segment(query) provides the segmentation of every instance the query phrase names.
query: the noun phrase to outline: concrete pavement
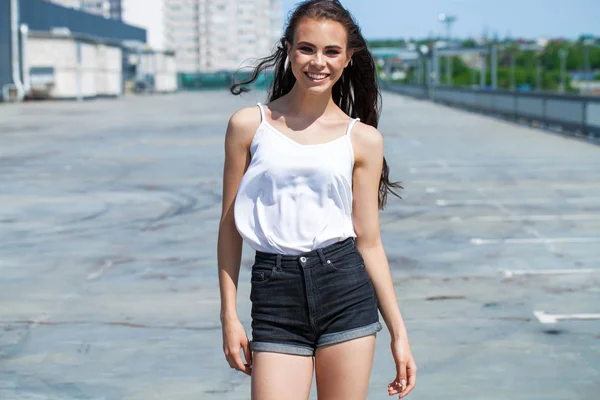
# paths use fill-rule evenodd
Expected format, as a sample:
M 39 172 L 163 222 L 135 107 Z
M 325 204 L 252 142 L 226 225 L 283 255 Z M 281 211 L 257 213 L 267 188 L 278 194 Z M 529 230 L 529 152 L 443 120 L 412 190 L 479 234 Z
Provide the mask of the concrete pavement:
M 215 248 L 220 207 L 223 137 L 228 118 L 236 108 L 264 100 L 264 93 L 251 93 L 240 99 L 219 91 L 84 102 L 31 103 L 0 106 L 0 400 L 107 399 L 249 399 L 249 378 L 228 368 L 222 353 Z M 381 216 L 382 234 L 419 370 L 418 386 L 409 399 L 595 399 L 600 394 L 600 320 L 562 320 L 553 325 L 540 324 L 533 312 L 567 315 L 600 313 L 600 148 L 573 139 L 387 93 L 381 125 L 393 179 L 404 182 L 403 201 L 392 198 Z M 379 335 L 369 399 L 387 399 L 387 384 L 395 376 L 386 329 Z M 249 271 L 253 254 L 246 246 L 240 279 L 239 314 L 249 332 Z

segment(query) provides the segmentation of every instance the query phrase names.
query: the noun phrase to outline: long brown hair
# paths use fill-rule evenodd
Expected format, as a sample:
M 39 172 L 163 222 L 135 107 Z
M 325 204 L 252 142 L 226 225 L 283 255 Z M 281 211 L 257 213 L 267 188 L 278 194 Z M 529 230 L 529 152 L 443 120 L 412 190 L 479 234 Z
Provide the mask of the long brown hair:
M 279 41 L 276 51 L 271 55 L 260 60 L 248 78 L 240 82 L 234 82 L 230 89 L 235 96 L 250 90 L 244 86 L 253 83 L 264 70 L 273 69 L 274 75 L 274 80 L 269 90 L 269 103 L 291 92 L 296 80 L 289 63 L 286 67 L 287 53 L 287 43 L 293 43 L 296 28 L 300 20 L 304 18 L 330 20 L 339 22 L 346 28 L 348 39 L 348 50 L 354 50 L 352 60 L 332 89 L 332 97 L 334 102 L 348 115 L 353 118 L 360 118 L 362 122 L 377 128 L 381 111 L 381 96 L 377 82 L 375 63 L 358 26 L 349 11 L 344 8 L 338 0 L 306 0 L 299 3 L 289 18 L 284 35 Z M 379 189 L 379 208 L 383 209 L 387 201 L 388 192 L 400 197 L 393 189 L 402 189 L 401 183 L 389 181 L 389 167 L 384 156 Z

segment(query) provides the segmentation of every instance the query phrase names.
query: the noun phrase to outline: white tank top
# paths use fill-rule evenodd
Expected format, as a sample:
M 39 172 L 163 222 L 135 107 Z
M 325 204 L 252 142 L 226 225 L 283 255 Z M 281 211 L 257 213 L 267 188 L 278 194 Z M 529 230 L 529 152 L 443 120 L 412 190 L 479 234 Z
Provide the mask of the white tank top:
M 240 183 L 234 206 L 234 217 L 237 229 L 244 240 L 255 250 L 271 253 L 295 255 L 323 247 L 356 235 L 354 231 L 352 215 L 352 183 L 354 156 L 350 136 L 352 127 L 358 119 L 352 119 L 344 136 L 324 144 L 303 145 L 283 134 L 266 121 L 263 106 L 259 103 L 261 122 L 250 144 L 251 161 Z

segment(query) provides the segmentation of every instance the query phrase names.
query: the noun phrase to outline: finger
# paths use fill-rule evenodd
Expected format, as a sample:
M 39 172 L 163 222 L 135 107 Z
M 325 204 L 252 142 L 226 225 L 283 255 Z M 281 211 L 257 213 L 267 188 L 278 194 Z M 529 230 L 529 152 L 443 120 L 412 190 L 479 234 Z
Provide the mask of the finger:
M 407 364 L 405 361 L 401 361 L 396 380 L 402 391 L 406 387 L 407 383 L 407 372 L 406 370 Z
M 251 375 L 252 369 L 252 353 L 249 346 L 248 342 L 242 344 L 242 347 L 244 355 L 245 360 L 246 360 L 244 373 L 248 374 L 246 375 Z
M 233 363 L 233 368 L 234 368 L 240 371 L 244 372 L 246 371 L 246 367 L 242 361 L 239 349 L 237 350 L 239 351 L 233 351 L 231 355 Z
M 402 389 L 400 383 L 397 378 L 393 381 L 393 382 L 388 385 L 388 393 L 389 395 L 393 395 L 401 393 Z
M 228 363 L 231 369 L 236 369 L 236 364 L 235 359 L 233 355 L 229 353 L 227 353 L 226 356 L 226 360 Z
M 401 394 L 400 398 L 402 398 L 408 395 L 414 388 L 416 384 L 416 375 L 417 369 L 416 365 L 409 363 L 407 366 L 407 370 L 408 382 L 406 387 Z
M 391 385 L 389 386 L 388 387 L 388 395 L 393 396 L 391 395 L 395 395 L 401 393 L 400 388 L 398 385 Z
M 408 382 L 408 386 L 413 388 L 416 384 L 417 369 L 416 365 L 412 364 L 408 364 L 407 368 Z
M 236 351 L 226 351 L 226 359 L 230 367 L 231 368 L 243 372 L 248 375 L 251 375 L 251 365 L 244 365 L 238 350 L 236 358 Z
M 228 357 L 227 360 L 228 363 L 231 369 L 236 369 L 236 366 L 235 361 L 232 357 Z
M 388 385 L 388 391 L 389 395 L 393 395 L 401 393 L 407 385 L 406 370 L 406 362 L 400 362 L 400 366 L 397 369 L 397 373 L 396 377 L 394 381 Z
M 244 353 L 245 361 L 246 359 L 246 364 L 250 366 L 252 365 L 252 352 L 249 345 L 249 342 L 247 340 L 243 343 L 242 344 L 242 348 Z
M 234 368 L 234 363 L 232 355 L 231 357 L 231 352 L 225 347 L 224 346 L 223 351 L 227 362 L 231 368 Z

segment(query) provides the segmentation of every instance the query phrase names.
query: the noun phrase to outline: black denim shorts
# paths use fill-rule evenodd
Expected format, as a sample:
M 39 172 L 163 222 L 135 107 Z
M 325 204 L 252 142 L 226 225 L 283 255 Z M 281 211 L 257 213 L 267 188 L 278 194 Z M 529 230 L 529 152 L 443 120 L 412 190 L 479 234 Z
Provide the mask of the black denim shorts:
M 341 342 L 377 333 L 383 328 L 380 323 L 374 287 L 365 269 L 365 263 L 352 237 L 320 249 L 298 255 L 283 255 L 260 252 L 256 252 L 255 262 L 252 267 L 250 299 L 252 303 L 252 340 L 250 344 L 252 351 L 264 351 L 309 356 L 313 356 L 317 347 Z

